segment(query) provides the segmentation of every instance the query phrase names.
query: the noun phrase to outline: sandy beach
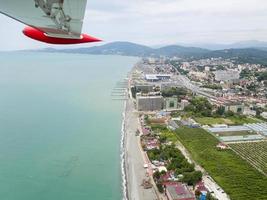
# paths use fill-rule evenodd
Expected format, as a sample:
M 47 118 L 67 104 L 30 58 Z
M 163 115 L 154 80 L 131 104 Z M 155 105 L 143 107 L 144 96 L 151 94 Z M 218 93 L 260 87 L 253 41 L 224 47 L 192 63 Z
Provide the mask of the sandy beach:
M 138 118 L 138 114 L 135 112 L 134 105 L 131 99 L 126 100 L 125 113 L 124 129 L 125 133 L 125 162 L 126 182 L 127 196 L 128 200 L 154 200 L 158 199 L 154 188 L 148 189 L 144 189 L 141 185 L 143 180 L 146 176 L 146 171 L 143 166 L 144 166 L 144 159 L 140 145 L 139 141 L 139 137 L 135 135 L 136 131 L 139 127 Z

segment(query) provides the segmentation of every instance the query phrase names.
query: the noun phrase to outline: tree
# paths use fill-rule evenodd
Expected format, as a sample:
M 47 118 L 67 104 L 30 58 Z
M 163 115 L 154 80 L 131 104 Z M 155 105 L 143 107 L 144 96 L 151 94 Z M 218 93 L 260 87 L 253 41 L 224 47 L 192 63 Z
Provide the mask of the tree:
M 206 196 L 206 200 L 218 200 L 212 196 L 210 192 L 208 192 Z
M 229 110 L 229 112 L 228 110 L 225 114 L 226 117 L 231 117 L 235 115 L 234 112 Z
M 224 115 L 225 111 L 225 107 L 221 106 L 217 108 L 219 109 L 216 110 L 216 114 L 220 115 L 220 116 Z
M 157 171 L 153 174 L 153 178 L 157 180 L 159 180 L 161 175 L 159 171 Z
M 159 192 L 162 193 L 164 192 L 164 189 L 162 184 L 160 183 L 158 183 L 156 184 Z
M 185 111 L 195 113 L 193 114 L 202 116 L 201 115 L 206 117 L 210 117 L 212 114 L 212 106 L 210 102 L 209 102 L 207 98 L 201 97 L 193 97 L 192 101 L 191 99 L 191 104 L 185 108 Z
M 181 96 L 185 96 L 187 94 L 187 90 L 183 88 L 171 87 L 173 88 L 167 89 L 162 91 L 162 96 L 164 97 L 166 97 L 179 96 L 177 97 Z
M 182 181 L 188 183 L 186 184 L 191 185 L 195 186 L 197 182 L 199 182 L 202 178 L 202 172 L 200 171 L 194 171 L 192 172 L 187 172 L 183 173 L 183 177 L 184 176 Z

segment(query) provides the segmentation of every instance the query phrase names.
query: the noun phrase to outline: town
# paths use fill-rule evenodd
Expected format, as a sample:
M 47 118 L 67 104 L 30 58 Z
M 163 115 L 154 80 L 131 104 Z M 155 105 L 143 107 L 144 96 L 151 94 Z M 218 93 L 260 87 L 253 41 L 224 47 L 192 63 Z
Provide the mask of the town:
M 154 188 L 157 199 L 180 200 L 193 200 L 198 199 L 205 200 L 216 199 L 223 200 L 262 199 L 266 198 L 267 164 L 267 68 L 259 64 L 239 63 L 232 59 L 212 58 L 185 61 L 175 57 L 173 58 L 145 58 L 136 64 L 130 75 L 129 90 L 129 99 L 132 101 L 139 125 L 134 133 L 140 146 L 144 162 L 143 167 L 146 173 L 141 182 L 143 190 L 150 190 Z

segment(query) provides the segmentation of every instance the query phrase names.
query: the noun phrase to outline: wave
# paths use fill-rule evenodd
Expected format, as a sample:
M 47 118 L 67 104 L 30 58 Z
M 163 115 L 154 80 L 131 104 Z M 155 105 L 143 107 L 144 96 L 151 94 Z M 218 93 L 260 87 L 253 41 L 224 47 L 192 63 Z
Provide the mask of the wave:
M 122 182 L 122 190 L 123 200 L 128 200 L 127 180 L 126 171 L 126 163 L 125 146 L 125 140 L 126 132 L 125 127 L 126 113 L 127 103 L 125 100 L 124 106 L 124 110 L 122 114 L 122 119 L 121 136 L 121 141 L 120 145 L 121 153 L 120 155 L 121 159 L 121 164 Z

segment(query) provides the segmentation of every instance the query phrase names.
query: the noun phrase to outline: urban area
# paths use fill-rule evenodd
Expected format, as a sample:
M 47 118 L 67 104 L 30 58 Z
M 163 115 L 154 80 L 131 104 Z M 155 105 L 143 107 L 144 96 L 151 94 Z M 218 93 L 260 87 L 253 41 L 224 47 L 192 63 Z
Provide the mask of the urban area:
M 139 195 L 140 199 L 195 200 L 211 200 L 215 199 L 224 200 L 232 199 L 237 200 L 249 199 L 262 200 L 266 199 L 267 167 L 267 68 L 259 64 L 240 64 L 230 59 L 214 58 L 186 61 L 182 61 L 176 58 L 144 58 L 134 66 L 129 77 L 129 85 L 128 92 L 129 96 L 127 113 L 129 120 L 126 124 L 128 132 L 127 146 L 131 146 L 135 139 L 137 144 L 135 152 L 140 151 L 138 155 L 126 151 L 128 174 L 129 193 L 130 199 L 139 199 L 134 195 Z M 133 161 L 133 156 L 140 157 L 139 161 Z M 134 187 L 133 178 L 137 183 Z M 132 119 L 136 117 L 136 123 Z

